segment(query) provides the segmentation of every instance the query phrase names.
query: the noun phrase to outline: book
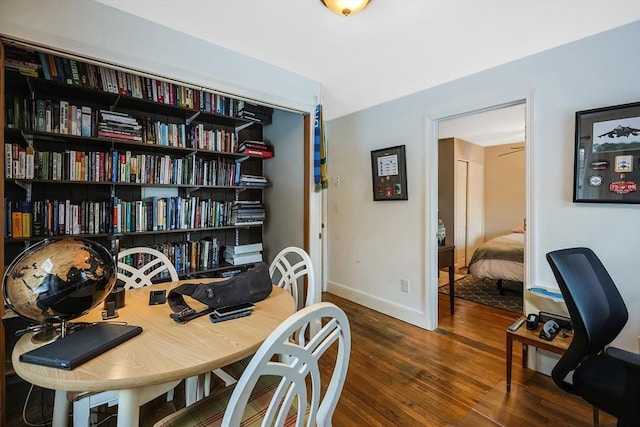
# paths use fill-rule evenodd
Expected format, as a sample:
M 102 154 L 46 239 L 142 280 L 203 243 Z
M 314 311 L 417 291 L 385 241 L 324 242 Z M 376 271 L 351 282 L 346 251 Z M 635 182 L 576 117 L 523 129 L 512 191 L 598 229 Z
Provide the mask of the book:
M 17 178 L 20 179 L 24 179 L 26 176 L 26 149 L 19 146 L 18 151 L 18 169 Z
M 22 226 L 22 237 L 31 237 L 32 233 L 31 234 L 32 220 L 32 214 L 30 208 L 30 203 L 27 201 L 23 201 L 21 210 L 22 210 L 21 216 Z
M 42 132 L 46 131 L 46 104 L 45 100 L 36 100 L 36 124 L 35 131 Z
M 5 179 L 12 179 L 13 177 L 13 158 L 12 153 L 13 149 L 11 143 L 5 143 Z
M 261 251 L 264 249 L 262 243 L 253 243 L 255 244 L 237 245 L 227 245 L 225 248 L 225 252 L 228 252 L 232 254 L 243 254 Z
M 248 148 L 241 151 L 242 154 L 245 154 L 258 157 L 265 158 L 272 158 L 273 156 L 273 152 L 264 150 L 248 149 Z
M 81 136 L 92 136 L 92 131 L 91 126 L 92 122 L 91 111 L 91 107 L 83 106 L 81 109 Z
M 34 179 L 35 175 L 35 151 L 32 146 L 28 146 L 25 151 L 25 174 L 24 179 Z
M 71 59 L 69 60 L 71 75 L 71 82 L 73 85 L 80 86 L 81 84 L 81 80 L 79 66 L 76 60 Z
M 47 80 L 51 80 L 51 75 L 49 69 L 49 64 L 45 54 L 42 52 L 38 52 L 38 55 L 40 60 L 44 78 Z
M 32 220 L 33 232 L 33 236 L 43 236 L 43 201 L 34 201 L 33 204 Z
M 60 106 L 59 123 L 60 128 L 59 133 L 64 134 L 68 134 L 69 132 L 68 113 L 69 105 L 68 101 L 61 100 L 59 103 Z
M 50 77 L 52 81 L 57 81 L 58 79 L 58 72 L 54 56 L 50 54 L 46 54 L 46 57 L 50 74 Z
M 72 104 L 70 117 L 71 127 L 70 134 L 80 136 L 81 134 L 82 111 L 81 107 L 76 106 Z
M 45 131 L 48 132 L 52 132 L 53 130 L 53 119 L 52 104 L 51 100 L 46 100 L 45 103 Z
M 23 233 L 22 228 L 23 224 L 22 219 L 22 212 L 20 202 L 12 202 L 11 215 L 11 222 L 12 238 L 18 238 L 23 237 Z
M 71 63 L 69 58 L 61 58 L 62 60 L 64 71 L 65 82 L 70 85 L 73 84 L 73 77 L 71 67 Z
M 263 261 L 262 254 L 258 252 L 229 256 L 225 253 L 225 261 L 233 265 L 237 265 L 250 263 L 261 262 Z

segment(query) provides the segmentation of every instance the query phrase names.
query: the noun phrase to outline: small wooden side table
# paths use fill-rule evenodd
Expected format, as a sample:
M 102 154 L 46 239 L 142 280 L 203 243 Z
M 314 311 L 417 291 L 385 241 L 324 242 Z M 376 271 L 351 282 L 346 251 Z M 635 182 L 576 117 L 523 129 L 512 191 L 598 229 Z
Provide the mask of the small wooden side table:
M 438 247 L 438 270 L 448 267 L 449 277 L 449 284 L 450 306 L 450 312 L 453 316 L 455 307 L 454 306 L 454 281 L 455 259 L 454 251 L 455 247 L 453 244 L 446 244 Z
M 524 323 L 517 331 L 513 332 L 507 329 L 506 334 L 506 389 L 509 394 L 511 386 L 512 362 L 512 357 L 513 341 L 517 341 L 521 342 L 523 351 L 522 356 L 522 365 L 525 370 L 527 368 L 528 352 L 528 346 L 531 345 L 537 348 L 540 348 L 556 354 L 563 354 L 570 344 L 573 338 L 573 332 L 568 330 L 568 337 L 563 337 L 561 332 L 557 335 L 553 341 L 546 341 L 538 336 L 543 325 L 539 325 L 536 330 L 528 330 Z

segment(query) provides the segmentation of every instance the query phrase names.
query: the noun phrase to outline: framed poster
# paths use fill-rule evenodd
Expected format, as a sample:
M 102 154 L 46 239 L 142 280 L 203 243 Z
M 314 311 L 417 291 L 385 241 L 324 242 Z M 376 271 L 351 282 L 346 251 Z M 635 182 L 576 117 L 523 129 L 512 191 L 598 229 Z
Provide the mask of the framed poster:
M 576 119 L 573 202 L 602 203 L 640 203 L 640 192 L 637 187 L 640 180 L 640 102 L 576 112 Z
M 373 190 L 373 201 L 392 200 L 408 200 L 406 169 L 405 145 L 402 145 L 393 147 L 371 151 L 372 178 Z

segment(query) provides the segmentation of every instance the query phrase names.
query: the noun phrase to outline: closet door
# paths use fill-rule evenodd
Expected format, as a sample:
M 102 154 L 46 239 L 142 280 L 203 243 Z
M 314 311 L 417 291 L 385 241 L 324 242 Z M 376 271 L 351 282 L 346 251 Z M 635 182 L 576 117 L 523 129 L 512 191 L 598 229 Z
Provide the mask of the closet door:
M 467 194 L 467 226 L 466 235 L 467 239 L 466 246 L 466 259 L 469 263 L 474 252 L 484 241 L 484 164 L 479 162 L 471 161 L 468 164 L 467 179 L 468 177 Z
M 455 225 L 454 236 L 455 252 L 456 268 L 467 266 L 467 257 L 466 253 L 467 239 L 467 204 L 468 182 L 468 162 L 463 160 L 457 160 L 455 163 L 455 197 L 454 202 L 455 212 L 454 219 Z
M 455 224 L 456 268 L 468 266 L 475 249 L 483 243 L 484 217 L 484 168 L 482 163 L 457 159 L 456 163 L 455 208 Z

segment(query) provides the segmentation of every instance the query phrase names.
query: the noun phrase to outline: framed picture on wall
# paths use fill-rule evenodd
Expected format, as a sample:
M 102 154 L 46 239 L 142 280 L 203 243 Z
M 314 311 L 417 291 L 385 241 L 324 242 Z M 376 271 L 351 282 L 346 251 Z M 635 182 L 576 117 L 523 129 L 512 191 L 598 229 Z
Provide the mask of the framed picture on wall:
M 392 200 L 408 200 L 406 169 L 405 145 L 402 145 L 393 147 L 371 151 L 373 198 L 374 201 Z
M 576 112 L 574 175 L 574 188 L 573 201 L 591 203 L 640 203 L 640 193 L 637 186 L 640 181 L 640 102 Z

